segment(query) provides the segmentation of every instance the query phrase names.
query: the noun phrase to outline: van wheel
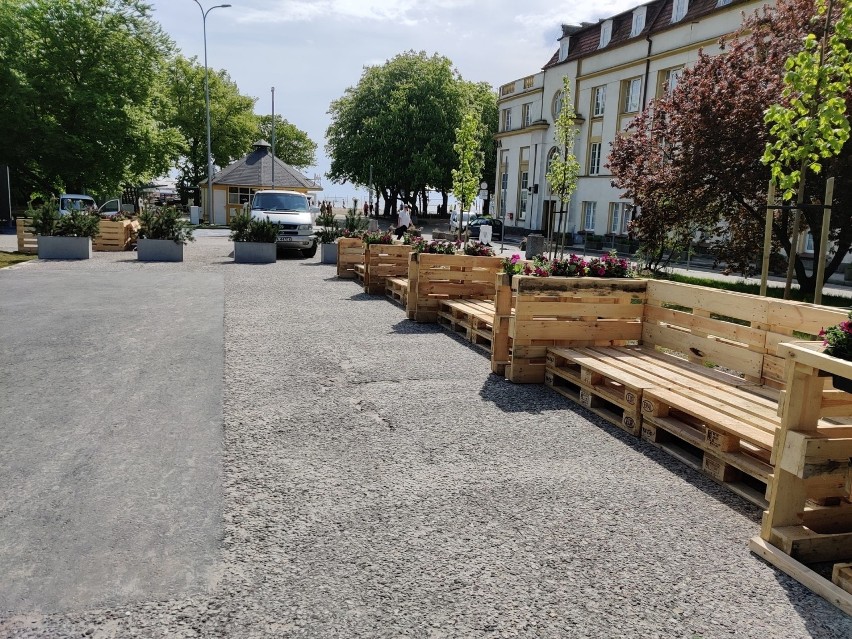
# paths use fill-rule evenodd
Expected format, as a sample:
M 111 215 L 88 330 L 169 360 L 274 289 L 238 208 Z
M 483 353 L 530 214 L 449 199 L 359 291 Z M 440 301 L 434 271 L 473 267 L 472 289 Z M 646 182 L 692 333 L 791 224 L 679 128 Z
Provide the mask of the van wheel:
M 308 259 L 313 258 L 317 251 L 317 245 L 316 243 L 310 248 L 301 250 L 302 257 Z

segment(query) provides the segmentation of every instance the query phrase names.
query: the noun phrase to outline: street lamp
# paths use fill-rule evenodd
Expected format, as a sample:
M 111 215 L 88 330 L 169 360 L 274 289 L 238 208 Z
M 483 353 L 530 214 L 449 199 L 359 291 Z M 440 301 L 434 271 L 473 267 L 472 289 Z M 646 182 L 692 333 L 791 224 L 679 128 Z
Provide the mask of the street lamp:
M 205 11 L 199 0 L 194 0 L 201 10 L 203 22 L 204 56 L 205 78 L 206 131 L 207 141 L 207 163 L 208 185 L 208 223 L 213 224 L 213 189 L 212 184 L 213 166 L 211 142 L 211 123 L 210 108 L 209 85 L 209 76 L 207 56 L 206 21 L 207 15 L 213 10 L 217 8 L 227 8 L 232 6 L 229 4 L 223 4 L 212 6 Z

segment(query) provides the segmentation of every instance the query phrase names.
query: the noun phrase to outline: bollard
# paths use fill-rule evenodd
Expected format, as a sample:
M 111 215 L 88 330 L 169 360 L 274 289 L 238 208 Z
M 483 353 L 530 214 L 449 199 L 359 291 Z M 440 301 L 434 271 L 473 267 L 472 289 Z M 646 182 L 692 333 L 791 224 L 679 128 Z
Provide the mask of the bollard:
M 526 241 L 526 247 L 525 258 L 529 259 L 544 252 L 545 238 L 543 235 L 534 233 L 527 236 Z

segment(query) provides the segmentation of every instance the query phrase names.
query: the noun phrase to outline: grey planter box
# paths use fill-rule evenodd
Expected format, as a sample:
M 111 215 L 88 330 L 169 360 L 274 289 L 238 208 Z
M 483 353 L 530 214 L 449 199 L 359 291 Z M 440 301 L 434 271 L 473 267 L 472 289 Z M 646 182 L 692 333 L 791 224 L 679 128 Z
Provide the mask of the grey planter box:
M 338 248 L 337 243 L 331 243 L 329 244 L 320 244 L 321 263 L 326 264 L 337 264 Z
M 184 244 L 170 240 L 140 239 L 137 242 L 137 252 L 138 260 L 146 261 L 183 262 Z
M 234 259 L 236 263 L 255 263 L 262 264 L 275 263 L 277 258 L 277 246 L 275 242 L 234 242 Z
M 83 237 L 39 236 L 38 237 L 37 245 L 39 259 L 58 259 L 71 260 L 90 259 L 92 256 L 92 238 Z

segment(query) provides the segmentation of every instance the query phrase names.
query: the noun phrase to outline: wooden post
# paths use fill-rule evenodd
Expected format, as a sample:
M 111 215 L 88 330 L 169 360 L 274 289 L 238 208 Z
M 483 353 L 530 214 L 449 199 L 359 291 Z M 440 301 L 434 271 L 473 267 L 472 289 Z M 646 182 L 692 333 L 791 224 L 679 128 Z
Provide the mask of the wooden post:
M 775 181 L 771 180 L 768 186 L 764 236 L 764 240 L 760 294 L 762 296 L 767 296 L 768 278 L 770 259 L 772 228 L 772 223 L 774 215 L 774 209 L 772 208 L 775 204 Z
M 790 252 L 788 256 L 788 265 L 785 284 L 784 299 L 789 300 L 790 296 L 795 265 L 798 249 L 799 228 L 801 223 L 802 208 L 796 208 L 793 221 Z M 806 161 L 802 162 L 801 175 L 797 198 L 797 205 L 800 207 L 804 204 L 805 192 Z
M 825 265 L 828 249 L 828 240 L 829 230 L 832 208 L 834 184 L 834 177 L 827 179 L 825 193 L 820 242 L 820 250 L 817 269 L 815 285 L 814 300 L 814 304 L 821 304 L 822 292 L 824 286 L 825 274 Z

